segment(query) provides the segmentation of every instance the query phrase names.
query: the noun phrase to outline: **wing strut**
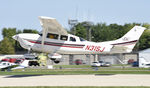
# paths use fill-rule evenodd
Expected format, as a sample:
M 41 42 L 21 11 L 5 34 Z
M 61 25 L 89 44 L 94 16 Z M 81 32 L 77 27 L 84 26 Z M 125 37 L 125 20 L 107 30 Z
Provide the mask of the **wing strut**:
M 42 43 L 41 41 L 42 47 L 42 52 L 44 52 L 44 42 L 46 37 L 47 29 L 48 28 L 44 28 L 42 32 Z

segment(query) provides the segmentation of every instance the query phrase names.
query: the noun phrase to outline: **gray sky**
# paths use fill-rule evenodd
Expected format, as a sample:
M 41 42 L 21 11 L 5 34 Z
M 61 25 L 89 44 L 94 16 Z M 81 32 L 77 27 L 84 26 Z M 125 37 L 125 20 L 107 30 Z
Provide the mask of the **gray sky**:
M 59 22 L 64 28 L 69 28 L 68 23 L 68 19 L 77 19 L 81 22 L 87 20 L 95 22 L 93 23 L 104 22 L 108 24 L 114 23 L 121 24 L 137 22 L 138 23 L 150 23 L 150 10 L 149 12 L 150 6 L 150 0 L 0 0 L 0 29 L 1 31 L 4 27 L 9 28 L 7 27 L 21 29 L 27 28 L 30 29 L 36 29 L 39 31 L 42 29 L 39 22 L 38 16 L 46 16 L 56 18 Z M 2 40 L 2 35 L 1 35 L 0 36 L 0 40 Z M 0 30 L 0 34 L 1 34 L 1 32 Z

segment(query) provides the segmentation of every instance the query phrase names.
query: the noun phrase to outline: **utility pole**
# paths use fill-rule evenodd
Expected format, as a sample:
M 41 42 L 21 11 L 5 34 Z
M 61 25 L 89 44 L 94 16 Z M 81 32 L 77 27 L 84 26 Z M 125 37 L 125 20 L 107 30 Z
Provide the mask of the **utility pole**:
M 93 23 L 89 21 L 85 21 L 85 24 L 83 24 L 84 28 L 85 26 L 87 30 L 86 39 L 89 41 L 91 41 L 91 28 L 93 25 Z M 85 61 L 87 61 L 87 65 L 90 65 L 91 63 L 91 54 L 87 54 L 86 56 L 87 60 Z
M 91 29 L 93 28 L 91 28 L 93 25 L 93 23 L 89 21 L 85 21 L 84 27 L 85 26 L 87 30 L 87 34 L 86 37 L 88 41 L 91 41 Z
M 70 26 L 70 30 L 73 29 L 73 34 L 76 35 L 76 26 L 75 28 L 76 24 L 77 26 L 78 20 L 74 20 L 70 19 L 69 18 L 68 23 Z M 73 56 L 73 54 L 69 54 L 69 65 L 73 65 L 74 54 Z
M 76 26 L 78 22 L 77 18 L 76 20 L 70 19 L 68 21 L 69 26 L 70 24 L 70 29 L 73 29 L 73 33 L 75 36 L 76 32 L 76 27 L 74 26 Z

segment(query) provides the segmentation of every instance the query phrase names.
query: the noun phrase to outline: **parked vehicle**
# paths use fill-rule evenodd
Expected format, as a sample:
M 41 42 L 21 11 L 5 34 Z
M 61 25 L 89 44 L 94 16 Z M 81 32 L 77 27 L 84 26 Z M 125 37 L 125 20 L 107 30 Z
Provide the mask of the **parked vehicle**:
M 128 62 L 128 64 L 133 64 L 135 62 L 134 59 L 129 59 Z
M 16 58 L 5 58 L 0 61 L 2 62 L 7 62 L 19 64 L 23 62 L 25 60 L 21 58 L 22 59 Z
M 111 65 L 111 63 L 110 62 L 106 62 L 101 61 L 97 62 L 92 62 L 92 65 L 90 66 L 96 67 L 100 66 L 105 67 L 110 67 Z
M 29 61 L 29 66 L 39 66 L 39 65 L 38 61 Z
M 100 66 L 105 67 L 110 67 L 111 65 L 111 63 L 110 62 L 106 62 L 102 65 Z
M 102 65 L 101 66 L 105 64 L 105 62 L 104 61 L 100 61 L 98 62 Z
M 77 65 L 83 64 L 83 61 L 79 59 L 77 59 L 77 61 L 76 59 L 74 63 Z
M 94 67 L 102 66 L 101 65 L 101 63 L 97 62 L 92 62 L 91 66 Z
M 140 64 L 136 61 L 135 60 L 132 64 L 132 67 L 138 67 L 139 65 Z

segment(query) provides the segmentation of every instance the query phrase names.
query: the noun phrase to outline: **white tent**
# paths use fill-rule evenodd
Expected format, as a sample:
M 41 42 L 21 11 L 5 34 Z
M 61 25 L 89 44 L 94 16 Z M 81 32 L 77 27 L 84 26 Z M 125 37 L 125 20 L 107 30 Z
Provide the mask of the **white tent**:
M 139 57 L 145 58 L 145 60 L 150 62 L 150 48 L 143 50 L 139 52 Z
M 139 67 L 148 68 L 150 67 L 150 48 L 143 50 L 139 52 Z

